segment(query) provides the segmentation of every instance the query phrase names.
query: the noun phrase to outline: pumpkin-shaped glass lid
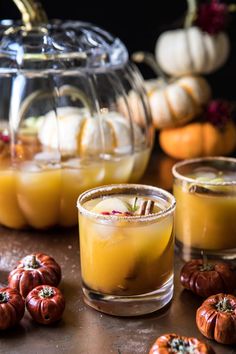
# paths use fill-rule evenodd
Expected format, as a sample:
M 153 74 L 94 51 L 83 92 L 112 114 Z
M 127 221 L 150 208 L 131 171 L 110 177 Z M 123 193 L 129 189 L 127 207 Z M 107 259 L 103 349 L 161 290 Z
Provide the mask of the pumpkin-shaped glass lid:
M 128 53 L 126 48 L 122 42 L 107 32 L 89 23 L 74 21 L 66 21 L 56 20 L 48 23 L 35 25 L 30 27 L 17 23 L 8 25 L 6 23 L 0 27 L 0 70 L 4 70 L 8 69 L 13 70 L 17 69 L 36 70 L 40 70 L 49 69 L 56 70 L 65 68 L 68 69 L 78 68 L 86 70 L 105 70 L 124 66 L 128 60 Z

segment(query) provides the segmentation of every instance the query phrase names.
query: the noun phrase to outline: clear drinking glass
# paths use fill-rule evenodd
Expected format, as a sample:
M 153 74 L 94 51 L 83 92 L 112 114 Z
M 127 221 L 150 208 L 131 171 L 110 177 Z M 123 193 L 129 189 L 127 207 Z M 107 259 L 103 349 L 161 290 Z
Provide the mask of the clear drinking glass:
M 82 284 L 85 302 L 90 306 L 98 310 L 109 314 L 123 316 L 134 316 L 153 312 L 161 308 L 171 300 L 173 295 L 173 247 L 174 243 L 173 226 L 173 218 L 175 207 L 175 199 L 171 194 L 161 189 L 151 186 L 132 184 L 121 184 L 100 187 L 89 190 L 80 195 L 77 204 L 79 211 L 79 225 Z M 141 216 L 138 211 L 147 200 L 154 202 L 154 211 Z
M 200 255 L 203 250 L 209 257 L 231 259 L 236 258 L 236 224 L 235 220 L 236 214 L 236 158 L 214 157 L 209 157 L 183 161 L 175 164 L 173 168 L 174 182 L 173 192 L 177 202 L 176 213 L 176 239 L 177 247 L 183 258 L 187 260 L 192 257 Z

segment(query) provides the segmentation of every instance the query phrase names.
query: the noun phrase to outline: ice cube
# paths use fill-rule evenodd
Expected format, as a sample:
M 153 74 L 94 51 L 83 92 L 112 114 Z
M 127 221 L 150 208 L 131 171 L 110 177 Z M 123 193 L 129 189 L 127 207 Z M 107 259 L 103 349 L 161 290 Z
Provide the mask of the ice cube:
M 60 154 L 56 152 L 50 152 L 47 151 L 38 153 L 34 156 L 34 160 L 42 162 L 50 162 L 55 161 L 59 162 L 60 160 Z
M 40 172 L 42 170 L 41 166 L 37 163 L 33 162 L 25 162 L 21 164 L 20 168 L 25 172 Z
M 81 159 L 77 158 L 73 158 L 68 160 L 64 162 L 63 163 L 63 167 L 66 168 L 76 169 L 81 168 Z
M 194 170 L 194 175 L 197 180 L 202 181 L 211 181 L 211 180 L 216 178 L 218 174 L 218 170 L 214 168 L 206 167 L 200 167 Z

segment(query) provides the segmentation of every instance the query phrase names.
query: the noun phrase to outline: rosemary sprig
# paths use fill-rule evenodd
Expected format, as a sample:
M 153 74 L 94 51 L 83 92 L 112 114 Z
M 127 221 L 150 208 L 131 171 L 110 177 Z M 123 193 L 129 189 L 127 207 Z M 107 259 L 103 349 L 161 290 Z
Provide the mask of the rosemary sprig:
M 130 205 L 129 210 L 129 211 L 133 213 L 137 211 L 139 208 L 138 204 L 137 206 L 138 199 L 137 195 L 134 200 L 133 205 Z

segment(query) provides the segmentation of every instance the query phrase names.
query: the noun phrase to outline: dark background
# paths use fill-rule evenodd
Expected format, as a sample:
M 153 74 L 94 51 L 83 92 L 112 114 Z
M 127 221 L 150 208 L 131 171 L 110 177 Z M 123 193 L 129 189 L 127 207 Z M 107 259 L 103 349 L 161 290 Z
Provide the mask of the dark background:
M 130 53 L 139 50 L 154 52 L 155 42 L 161 32 L 165 30 L 182 26 L 186 7 L 186 0 L 163 0 L 135 2 L 129 1 L 129 7 L 127 6 L 128 0 L 126 2 L 117 0 L 108 2 L 102 0 L 94 2 L 87 0 L 41 0 L 49 18 L 57 18 L 88 21 L 96 24 L 121 38 L 126 45 Z M 213 94 L 215 98 L 221 97 L 236 101 L 236 14 L 232 15 L 228 30 L 231 41 L 231 52 L 230 57 L 225 66 L 213 74 L 209 75 L 208 78 L 213 88 Z M 12 18 L 16 19 L 20 17 L 19 13 L 12 0 L 0 0 L 0 19 Z M 151 77 L 150 71 L 143 67 L 140 68 L 146 77 Z M 236 3 L 236 0 L 232 0 L 227 3 Z

